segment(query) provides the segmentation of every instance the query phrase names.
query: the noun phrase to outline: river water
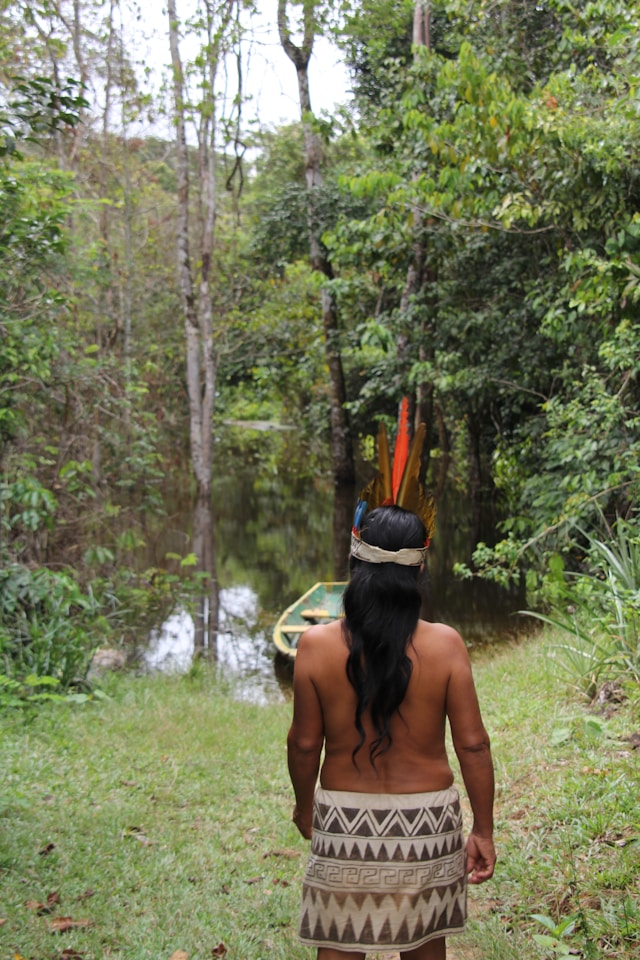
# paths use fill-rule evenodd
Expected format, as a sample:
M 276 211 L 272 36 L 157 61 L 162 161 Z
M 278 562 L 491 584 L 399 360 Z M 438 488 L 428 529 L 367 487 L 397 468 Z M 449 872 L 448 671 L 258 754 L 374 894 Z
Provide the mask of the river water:
M 291 670 L 275 658 L 272 629 L 281 611 L 318 580 L 334 580 L 332 531 L 333 491 L 329 479 L 312 469 L 290 435 L 264 438 L 243 433 L 241 446 L 227 446 L 222 461 L 230 466 L 218 474 L 214 492 L 215 548 L 220 595 L 220 628 L 217 644 L 217 668 L 239 697 L 261 702 L 287 698 L 290 692 Z M 486 582 L 456 580 L 451 572 L 454 561 L 469 561 L 476 536 L 489 539 L 492 529 L 475 531 L 469 500 L 462 495 L 445 498 L 439 505 L 436 529 L 428 559 L 427 616 L 458 628 L 470 648 L 511 638 L 526 628 L 516 611 L 523 606 L 523 598 Z M 194 619 L 185 609 L 170 611 L 138 651 L 138 662 L 143 669 L 184 672 L 191 667 L 194 649 Z M 166 553 L 186 554 L 190 550 L 193 513 L 192 501 L 184 485 L 166 490 L 167 516 L 159 526 L 148 531 L 146 563 L 162 566 Z M 487 511 L 484 520 L 491 525 Z

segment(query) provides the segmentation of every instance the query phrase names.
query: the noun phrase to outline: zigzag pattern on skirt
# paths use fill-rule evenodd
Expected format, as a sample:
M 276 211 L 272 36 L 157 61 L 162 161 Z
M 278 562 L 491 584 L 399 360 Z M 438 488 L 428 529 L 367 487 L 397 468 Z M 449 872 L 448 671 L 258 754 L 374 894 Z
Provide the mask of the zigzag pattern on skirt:
M 425 794 L 361 794 L 318 789 L 315 797 L 312 847 L 303 882 L 300 941 L 317 946 L 333 946 L 344 949 L 408 949 L 433 938 L 462 930 L 466 917 L 466 886 L 465 857 L 459 800 L 456 788 Z

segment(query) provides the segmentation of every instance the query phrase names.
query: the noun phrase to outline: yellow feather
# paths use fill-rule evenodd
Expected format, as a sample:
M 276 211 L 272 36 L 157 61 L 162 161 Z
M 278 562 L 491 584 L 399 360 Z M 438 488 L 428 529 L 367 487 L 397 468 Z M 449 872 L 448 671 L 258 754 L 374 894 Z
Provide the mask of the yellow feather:
M 397 505 L 416 513 L 417 500 L 420 489 L 419 477 L 421 465 L 421 451 L 426 432 L 426 425 L 421 423 L 415 433 L 407 459 L 396 499 Z
M 435 524 L 435 502 L 433 497 L 425 491 L 424 486 L 420 483 L 421 453 L 426 434 L 426 425 L 422 422 L 418 427 L 412 442 L 396 500 L 397 505 L 409 510 L 418 515 L 425 525 L 428 538 L 431 538 Z
M 379 426 L 377 441 L 378 445 L 378 457 L 379 471 L 382 484 L 383 495 L 381 503 L 385 500 L 392 498 L 391 463 L 387 432 L 383 422 Z

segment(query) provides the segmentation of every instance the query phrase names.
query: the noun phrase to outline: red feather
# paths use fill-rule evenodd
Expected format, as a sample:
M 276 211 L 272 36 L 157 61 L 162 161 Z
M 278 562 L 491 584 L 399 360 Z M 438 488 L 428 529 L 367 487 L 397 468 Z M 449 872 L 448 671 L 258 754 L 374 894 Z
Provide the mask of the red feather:
M 395 444 L 392 474 L 392 482 L 393 502 L 395 503 L 402 479 L 409 451 L 409 402 L 408 397 L 404 397 L 401 402 L 398 423 L 398 430 Z

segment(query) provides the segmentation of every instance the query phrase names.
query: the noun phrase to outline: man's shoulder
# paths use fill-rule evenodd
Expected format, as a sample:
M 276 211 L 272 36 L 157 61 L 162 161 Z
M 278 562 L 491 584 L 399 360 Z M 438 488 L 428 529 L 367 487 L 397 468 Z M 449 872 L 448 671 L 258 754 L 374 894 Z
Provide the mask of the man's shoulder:
M 326 648 L 330 646 L 344 643 L 342 624 L 342 620 L 337 620 L 329 623 L 311 625 L 301 636 L 298 647 L 298 651 L 304 650 L 310 652 L 322 647 Z
M 423 649 L 433 653 L 446 654 L 451 657 L 461 653 L 466 654 L 466 646 L 459 632 L 452 627 L 444 623 L 419 620 L 414 637 L 414 645 L 418 649 Z
M 417 627 L 418 633 L 437 639 L 447 640 L 450 642 L 461 640 L 461 636 L 457 630 L 449 625 L 441 622 L 435 622 L 419 619 Z
M 315 641 L 316 640 L 330 639 L 338 636 L 342 636 L 343 630 L 343 622 L 341 618 L 327 623 L 321 623 L 310 625 L 303 635 L 306 638 L 310 638 Z

